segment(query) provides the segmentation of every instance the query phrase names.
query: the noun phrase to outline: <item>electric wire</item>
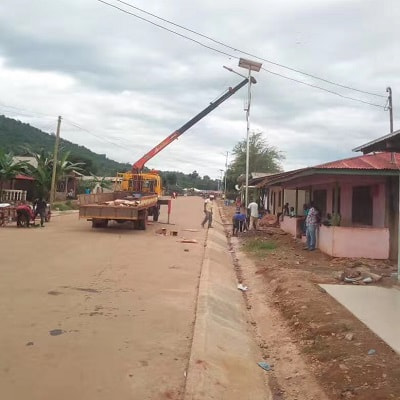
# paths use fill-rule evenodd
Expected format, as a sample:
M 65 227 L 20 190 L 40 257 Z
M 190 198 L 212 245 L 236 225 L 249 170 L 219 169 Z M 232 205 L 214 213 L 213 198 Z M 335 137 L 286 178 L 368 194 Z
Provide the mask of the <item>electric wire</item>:
M 160 28 L 185 39 L 195 43 L 210 50 L 211 50 L 235 59 L 240 59 L 240 57 L 236 56 L 207 45 L 194 39 L 161 25 L 147 19 L 129 11 L 123 9 L 117 6 L 107 2 L 103 0 L 95 0 L 120 11 L 127 14 L 149 23 Z M 292 78 L 286 76 L 269 70 L 265 68 L 261 68 L 265 71 L 269 73 L 292 81 L 326 92 L 340 97 L 345 99 L 354 101 L 381 108 L 385 108 L 383 106 L 359 99 L 344 95 L 334 91 L 312 84 Z M 386 96 L 378 95 L 378 96 L 386 98 Z M 372 94 L 368 92 L 364 92 L 364 93 Z
M 138 15 L 123 9 L 117 6 L 107 2 L 103 0 L 95 0 L 97 1 L 111 7 L 116 9 L 124 13 L 128 14 L 151 24 L 169 32 L 181 37 L 185 39 L 193 42 L 203 47 L 220 53 L 232 58 L 239 59 L 240 57 L 232 55 L 228 53 L 221 50 L 216 49 L 203 43 L 199 41 L 184 35 L 180 33 L 161 25 L 147 19 Z
M 52 118 L 50 119 L 57 118 L 58 117 L 34 111 L 32 111 L 16 107 L 12 106 L 5 105 L 4 103 L 0 103 L 0 107 L 3 108 L 7 109 L 14 110 L 18 111 L 18 114 L 21 115 L 30 117 L 47 118 Z M 27 113 L 31 114 L 29 115 L 25 114 Z
M 127 151 L 127 148 L 117 143 L 106 138 L 95 134 L 89 130 L 70 120 L 65 118 L 63 118 L 63 122 L 64 121 L 70 125 L 75 127 L 103 141 L 118 147 L 126 151 Z
M 18 111 L 17 115 L 33 118 L 47 118 L 56 119 L 58 117 L 47 114 L 35 111 L 25 109 L 13 106 L 6 105 L 0 101 L 0 108 L 3 108 Z M 127 148 L 118 144 L 118 143 L 112 141 L 108 139 L 95 134 L 89 130 L 74 122 L 67 118 L 63 117 L 64 122 L 81 130 L 104 142 L 106 142 L 122 149 L 127 150 Z M 39 129 L 49 134 L 53 133 L 45 131 L 51 131 L 50 126 L 49 129 L 41 128 Z
M 204 38 L 229 49 L 263 61 L 276 66 L 310 77 L 314 79 L 322 81 L 326 83 L 357 92 L 379 97 L 386 98 L 387 96 L 359 89 L 346 85 L 342 84 L 323 78 L 317 76 L 303 71 L 296 68 L 290 67 L 285 65 L 262 57 L 245 51 L 230 45 L 206 35 L 169 20 L 161 17 L 153 13 L 147 11 L 122 0 L 114 0 L 120 3 L 137 10 L 145 14 L 157 19 Z M 97 0 L 104 3 L 106 3 L 101 0 Z
M 313 84 L 298 80 L 294 78 L 288 77 L 284 75 L 271 71 L 263 67 L 261 67 L 261 69 L 270 74 L 272 74 L 283 78 L 289 80 L 314 88 L 330 93 L 343 98 L 346 99 L 355 101 L 376 107 L 386 110 L 386 106 L 373 103 L 356 98 L 355 98 L 348 96 L 342 94 Z

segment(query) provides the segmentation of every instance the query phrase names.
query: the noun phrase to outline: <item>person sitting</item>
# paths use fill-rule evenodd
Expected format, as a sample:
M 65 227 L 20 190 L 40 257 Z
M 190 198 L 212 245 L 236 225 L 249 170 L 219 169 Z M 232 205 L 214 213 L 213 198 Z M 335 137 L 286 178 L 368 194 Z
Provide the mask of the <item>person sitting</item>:
M 291 218 L 296 216 L 295 210 L 294 207 L 290 207 L 290 211 L 289 214 Z
M 71 188 L 67 194 L 67 198 L 69 199 L 73 199 L 74 197 L 74 192 L 72 188 Z

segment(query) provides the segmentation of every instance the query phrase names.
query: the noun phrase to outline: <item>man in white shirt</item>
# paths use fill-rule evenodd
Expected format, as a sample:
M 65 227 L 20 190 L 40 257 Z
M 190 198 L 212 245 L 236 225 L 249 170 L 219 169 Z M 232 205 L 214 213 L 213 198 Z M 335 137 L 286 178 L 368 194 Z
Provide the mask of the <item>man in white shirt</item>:
M 208 199 L 205 200 L 204 205 L 204 210 L 205 216 L 203 221 L 201 224 L 204 229 L 205 222 L 206 223 L 208 220 L 208 228 L 212 228 L 212 221 L 213 209 L 213 205 L 214 195 L 210 195 Z
M 257 230 L 257 224 L 259 215 L 258 208 L 258 204 L 254 201 L 250 203 L 249 202 L 248 208 L 250 215 L 250 220 L 249 229 L 252 229 Z

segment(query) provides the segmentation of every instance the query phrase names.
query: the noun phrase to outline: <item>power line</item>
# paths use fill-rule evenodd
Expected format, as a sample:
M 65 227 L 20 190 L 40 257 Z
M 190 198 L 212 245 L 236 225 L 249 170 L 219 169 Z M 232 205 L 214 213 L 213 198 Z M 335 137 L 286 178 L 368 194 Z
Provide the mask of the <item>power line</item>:
M 123 146 L 122 146 L 117 143 L 110 140 L 101 136 L 95 134 L 89 130 L 85 128 L 70 120 L 63 118 L 64 122 L 68 123 L 68 124 L 73 126 L 103 141 L 118 147 L 124 149 L 126 152 L 127 148 Z
M 115 5 L 109 3 L 103 0 L 95 0 L 97 1 L 111 7 L 116 9 L 124 13 L 132 16 L 149 23 L 159 28 L 167 31 L 178 36 L 195 43 L 201 46 L 211 50 L 227 56 L 231 58 L 239 59 L 240 57 L 236 56 L 207 45 L 201 42 L 154 22 L 147 19 L 129 11 L 123 9 Z M 292 78 L 286 76 L 263 68 L 267 72 L 280 77 L 317 89 L 321 90 L 328 93 L 350 100 L 381 108 L 385 108 L 383 106 L 348 96 L 343 95 L 337 92 L 315 85 L 311 84 Z M 339 86 L 358 91 L 364 93 L 386 98 L 386 96 L 366 92 L 352 88 L 337 84 Z M 294 71 L 299 72 L 288 67 L 286 68 Z M 329 83 L 336 84 L 329 81 L 325 81 Z M 243 52 L 244 54 L 251 55 L 251 54 Z M 321 78 L 315 78 L 317 79 L 324 80 Z M 255 57 L 264 60 L 264 59 L 254 56 Z M 306 74 L 312 77 L 312 75 Z M 232 48 L 236 51 L 236 49 Z M 275 64 L 279 66 L 279 64 Z
M 283 64 L 276 62 L 270 60 L 254 54 L 245 51 L 237 48 L 206 35 L 169 20 L 161 17 L 155 14 L 133 5 L 122 0 L 114 0 L 120 3 L 137 10 L 145 14 L 189 32 L 204 38 L 229 49 L 263 61 L 276 66 L 310 77 L 324 82 L 333 85 L 357 92 L 379 97 L 386 98 L 387 96 L 371 92 L 366 91 L 352 87 L 342 84 L 323 78 L 317 76 Z M 134 15 L 148 22 L 150 22 L 143 18 L 136 15 Z M 97 0 L 104 3 L 106 3 L 101 0 Z
M 133 13 L 123 9 L 117 6 L 107 2 L 103 0 L 95 0 L 116 9 L 124 13 L 128 14 L 151 24 L 169 32 L 181 37 L 185 39 L 193 42 L 201 46 L 220 53 L 232 58 L 239 59 L 240 57 L 235 56 L 220 50 L 214 48 L 192 38 L 188 37 L 173 30 L 151 21 L 145 18 Z
M 20 115 L 31 117 L 46 118 L 54 118 L 56 119 L 57 117 L 51 115 L 28 110 L 12 106 L 9 106 L 2 103 L 0 103 L 0 107 L 4 108 L 18 111 Z M 27 113 L 31 114 L 29 115 L 25 114 Z
M 343 95 L 339 93 L 322 87 L 292 78 L 269 70 L 263 67 L 260 68 L 268 73 L 299 83 L 310 87 L 311 87 L 330 93 L 338 96 L 343 98 L 359 102 L 373 106 L 381 108 L 385 110 L 386 110 L 386 107 L 382 105 L 377 104 L 368 102 L 360 99 L 351 97 L 349 96 Z
M 17 110 L 19 115 L 28 117 L 33 118 L 33 117 L 42 118 L 56 118 L 58 117 L 34 111 L 24 109 L 17 107 L 5 105 L 4 103 L 0 103 L 0 107 L 13 110 Z M 103 141 L 123 149 L 126 151 L 126 147 L 122 146 L 117 143 L 95 134 L 89 130 L 70 120 L 63 117 L 64 122 L 77 128 Z M 50 130 L 52 128 L 46 129 L 41 128 L 42 131 Z

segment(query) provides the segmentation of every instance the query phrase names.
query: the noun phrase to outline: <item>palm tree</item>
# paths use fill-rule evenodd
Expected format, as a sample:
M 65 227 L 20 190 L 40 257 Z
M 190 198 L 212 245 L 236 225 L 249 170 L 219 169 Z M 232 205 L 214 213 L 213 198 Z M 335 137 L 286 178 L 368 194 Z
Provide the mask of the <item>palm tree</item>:
M 30 164 L 29 171 L 30 175 L 35 179 L 35 184 L 36 194 L 40 197 L 47 198 L 50 191 L 51 183 L 52 171 L 53 157 L 51 153 L 46 151 L 42 149 L 39 153 L 29 152 L 30 155 L 35 158 L 36 162 L 36 166 Z
M 36 159 L 37 167 L 30 166 L 30 175 L 35 178 L 35 184 L 38 197 L 48 198 L 50 193 L 51 187 L 53 164 L 53 153 L 42 150 L 38 153 L 29 152 Z M 70 152 L 60 153 L 60 157 L 57 162 L 56 171 L 56 182 L 74 170 L 80 172 L 82 163 L 71 163 L 68 159 Z
M 26 172 L 28 165 L 25 161 L 20 161 L 14 162 L 14 158 L 12 153 L 6 153 L 0 149 L 0 201 L 2 197 L 2 195 L 4 182 L 15 178 L 19 174 Z
M 80 172 L 84 169 L 82 168 L 85 164 L 81 162 L 78 162 L 74 163 L 68 160 L 68 159 L 70 155 L 70 151 L 63 153 L 60 154 L 60 158 L 57 162 L 56 175 L 56 181 L 57 181 L 67 175 L 74 171 Z

